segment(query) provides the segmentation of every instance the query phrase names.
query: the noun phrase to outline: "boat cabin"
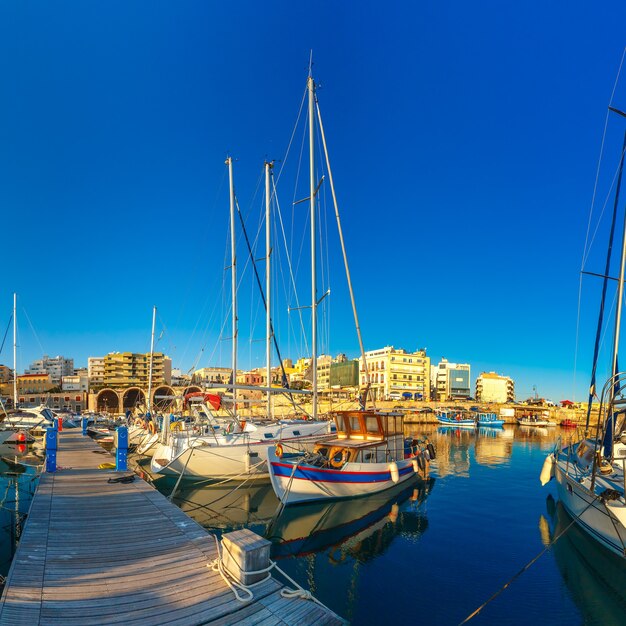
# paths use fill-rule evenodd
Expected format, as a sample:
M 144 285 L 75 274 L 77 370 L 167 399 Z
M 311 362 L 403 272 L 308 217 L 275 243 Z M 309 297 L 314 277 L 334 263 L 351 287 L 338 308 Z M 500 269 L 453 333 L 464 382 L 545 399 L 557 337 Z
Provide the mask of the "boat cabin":
M 313 451 L 319 455 L 319 459 L 315 464 L 324 467 L 333 467 L 340 470 L 346 463 L 384 463 L 404 458 L 404 416 L 399 413 L 384 413 L 368 411 L 341 411 L 333 414 L 337 429 L 336 438 L 317 443 Z

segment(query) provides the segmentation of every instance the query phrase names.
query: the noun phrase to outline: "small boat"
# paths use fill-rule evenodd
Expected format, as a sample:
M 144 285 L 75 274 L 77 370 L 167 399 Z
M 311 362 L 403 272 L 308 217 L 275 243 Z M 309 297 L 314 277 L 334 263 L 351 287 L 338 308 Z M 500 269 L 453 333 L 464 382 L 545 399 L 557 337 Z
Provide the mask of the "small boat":
M 336 438 L 318 442 L 310 455 L 285 454 L 281 445 L 271 447 L 268 451 L 268 467 L 273 488 L 282 505 L 363 496 L 383 491 L 412 478 L 417 474 L 425 476 L 428 471 L 428 461 L 436 455 L 431 443 L 423 450 L 417 445 L 409 447 L 404 436 L 404 418 L 402 414 L 365 411 L 343 411 L 334 413 L 337 429 Z
M 504 425 L 505 421 L 506 420 L 498 418 L 497 414 L 492 412 L 478 412 L 476 415 L 476 422 L 477 426 L 482 427 L 500 427 Z
M 559 425 L 563 428 L 577 428 L 577 423 L 571 419 L 567 418 L 567 419 L 562 420 Z
M 472 428 L 476 426 L 476 420 L 474 416 L 474 413 L 460 409 L 452 409 L 447 408 L 443 409 L 436 409 L 435 413 L 438 423 L 448 426 L 463 427 L 468 427 Z
M 518 424 L 522 426 L 539 427 L 553 427 L 557 424 L 544 418 L 537 415 L 529 415 L 518 418 Z

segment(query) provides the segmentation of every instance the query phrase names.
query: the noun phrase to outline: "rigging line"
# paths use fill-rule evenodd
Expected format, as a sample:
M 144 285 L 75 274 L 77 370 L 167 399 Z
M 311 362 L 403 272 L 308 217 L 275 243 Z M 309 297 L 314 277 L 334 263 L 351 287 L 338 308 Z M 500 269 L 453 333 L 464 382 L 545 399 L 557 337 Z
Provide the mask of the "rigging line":
M 504 591 L 520 576 L 527 570 L 557 542 L 582 516 L 595 502 L 597 497 L 594 498 L 579 515 L 573 518 L 566 528 L 559 532 L 557 536 L 552 539 L 544 549 L 526 564 L 497 591 L 487 600 L 458 625 L 461 626 L 475 617 L 492 601 Z
M 283 170 L 286 165 L 287 161 L 290 151 L 293 140 L 299 124 L 304 104 L 305 103 L 308 90 L 308 86 L 305 86 L 303 93 L 303 95 L 298 113 L 292 132 L 285 155 L 278 171 L 276 179 L 276 184 L 280 180 Z
M 598 183 L 606 136 L 610 112 L 607 108 L 598 161 L 590 208 L 585 245 L 583 251 L 583 256 L 581 270 L 585 268 L 584 267 L 588 253 L 587 247 L 591 225 L 591 223 L 597 190 Z M 620 63 L 613 87 L 609 103 L 609 107 L 613 104 L 613 100 L 620 76 L 626 52 L 626 46 L 623 51 Z
M 274 197 L 280 224 L 285 250 L 291 283 L 293 289 L 300 322 L 301 328 L 305 343 L 306 353 L 308 353 L 308 344 L 302 316 L 302 310 L 299 299 L 294 276 L 290 252 L 287 243 L 284 225 L 276 188 L 276 184 L 273 180 Z
M 13 317 L 12 313 L 11 315 L 6 329 L 2 342 L 2 344 L 0 347 L 0 354 L 1 354 L 4 347 L 7 335 L 10 328 Z
M 31 321 L 26 311 L 25 307 L 22 306 L 22 310 L 28 322 L 37 342 L 42 352 L 42 354 L 46 354 L 46 353 L 37 334 Z
M 590 242 L 589 243 L 589 248 L 586 252 L 586 256 L 584 257 L 583 262 L 585 265 L 588 260 L 590 252 L 598 232 L 604 213 L 619 175 L 620 165 L 624 156 L 624 148 L 618 164 L 618 165 L 614 173 L 612 181 L 607 193 L 597 222 Z M 584 271 L 584 264 L 583 269 Z
M 253 251 L 251 247 L 244 221 L 238 204 L 235 197 L 235 202 L 237 210 L 239 216 L 244 237 L 249 253 L 248 261 L 252 260 L 252 266 L 261 297 L 264 308 L 267 310 L 267 301 L 253 255 Z M 283 377 L 286 378 L 286 373 L 274 329 L 273 323 L 270 319 L 270 328 L 276 353 L 279 361 Z M 290 393 L 290 397 L 295 406 L 295 401 Z M 262 224 L 260 225 L 258 233 L 260 231 Z M 268 380 L 268 387 L 270 383 Z

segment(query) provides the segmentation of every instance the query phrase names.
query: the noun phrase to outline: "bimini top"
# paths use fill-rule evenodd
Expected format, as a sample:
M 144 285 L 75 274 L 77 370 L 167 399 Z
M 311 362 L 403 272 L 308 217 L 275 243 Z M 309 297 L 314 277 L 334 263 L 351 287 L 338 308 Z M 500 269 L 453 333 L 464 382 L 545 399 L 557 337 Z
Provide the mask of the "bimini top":
M 332 414 L 336 422 L 338 439 L 348 439 L 366 441 L 381 441 L 392 435 L 403 434 L 404 422 L 404 416 L 399 413 L 381 413 L 373 411 L 339 411 Z

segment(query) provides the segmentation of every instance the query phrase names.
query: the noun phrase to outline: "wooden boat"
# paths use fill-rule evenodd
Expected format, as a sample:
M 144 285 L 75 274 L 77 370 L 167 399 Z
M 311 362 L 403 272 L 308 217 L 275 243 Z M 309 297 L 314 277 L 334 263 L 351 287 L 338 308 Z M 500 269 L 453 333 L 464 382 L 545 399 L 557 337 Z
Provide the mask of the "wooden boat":
M 506 420 L 498 418 L 497 414 L 492 412 L 478 412 L 476 415 L 476 422 L 477 426 L 482 427 L 500 427 L 504 425 L 505 421 Z
M 383 491 L 410 479 L 417 474 L 426 475 L 430 458 L 434 458 L 435 452 L 432 444 L 428 444 L 427 449 L 408 448 L 404 435 L 404 419 L 402 414 L 382 414 L 372 411 L 341 411 L 333 414 L 337 425 L 336 438 L 316 443 L 312 455 L 285 454 L 282 446 L 273 446 L 268 452 L 268 465 L 273 489 L 283 505 L 307 502 L 364 496 Z
M 435 413 L 438 423 L 448 426 L 463 427 L 467 427 L 472 428 L 476 426 L 476 420 L 473 413 L 466 410 L 445 408 L 446 409 L 436 409 Z
M 553 427 L 557 424 L 544 418 L 537 415 L 529 415 L 518 418 L 518 424 L 522 426 L 537 427 Z
M 574 421 L 568 418 L 569 419 L 562 420 L 559 425 L 563 428 L 577 428 L 577 423 Z

